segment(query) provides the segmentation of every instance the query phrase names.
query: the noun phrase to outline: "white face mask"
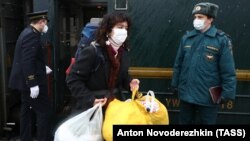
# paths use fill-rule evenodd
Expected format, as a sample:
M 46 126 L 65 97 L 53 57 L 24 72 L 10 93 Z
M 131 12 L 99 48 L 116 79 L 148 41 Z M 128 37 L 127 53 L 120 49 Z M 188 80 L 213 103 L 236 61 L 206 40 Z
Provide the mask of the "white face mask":
M 114 28 L 113 29 L 113 35 L 111 37 L 114 42 L 118 45 L 121 46 L 123 44 L 127 37 L 127 30 L 126 29 Z
M 49 26 L 45 25 L 42 32 L 45 33 L 48 31 L 48 27 Z
M 205 20 L 197 19 L 196 18 L 193 22 L 193 25 L 196 30 L 201 30 L 205 28 Z

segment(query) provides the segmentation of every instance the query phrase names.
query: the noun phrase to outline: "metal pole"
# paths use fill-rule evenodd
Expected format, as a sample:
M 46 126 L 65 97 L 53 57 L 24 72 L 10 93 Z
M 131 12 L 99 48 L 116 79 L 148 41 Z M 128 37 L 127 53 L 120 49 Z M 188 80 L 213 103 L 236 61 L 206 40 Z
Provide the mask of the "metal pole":
M 1 115 L 0 121 L 1 126 L 0 133 L 1 133 L 5 123 L 6 123 L 7 119 L 6 104 L 6 78 L 5 80 L 6 74 L 6 68 L 5 64 L 6 60 L 5 55 L 5 46 L 4 33 L 4 29 L 3 12 L 2 14 L 3 10 L 1 8 L 0 10 L 1 10 L 0 21 L 0 54 L 1 72 L 0 76 L 1 80 L 1 87 L 0 85 L 1 91 L 0 99 L 1 101 L 1 105 L 0 107 L 2 112 Z M 1 119 L 2 118 L 4 119 Z

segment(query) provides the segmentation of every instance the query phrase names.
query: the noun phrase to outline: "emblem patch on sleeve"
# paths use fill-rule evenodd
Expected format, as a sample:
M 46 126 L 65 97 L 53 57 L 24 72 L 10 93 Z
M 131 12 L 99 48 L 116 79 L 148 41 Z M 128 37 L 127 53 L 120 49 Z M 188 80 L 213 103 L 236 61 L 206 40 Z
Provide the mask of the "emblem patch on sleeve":
M 33 75 L 29 75 L 28 78 L 28 80 L 34 80 L 35 78 L 35 76 Z
M 214 60 L 214 56 L 211 54 L 206 54 L 206 58 L 209 62 L 210 61 Z

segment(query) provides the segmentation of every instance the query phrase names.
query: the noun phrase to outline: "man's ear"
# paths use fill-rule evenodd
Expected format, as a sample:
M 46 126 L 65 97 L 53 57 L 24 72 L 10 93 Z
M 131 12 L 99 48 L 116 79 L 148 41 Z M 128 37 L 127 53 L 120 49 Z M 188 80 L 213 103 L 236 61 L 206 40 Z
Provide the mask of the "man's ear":
M 39 25 L 43 24 L 42 23 L 42 20 L 40 20 L 36 23 Z
M 41 21 L 40 19 L 38 23 L 40 24 L 44 22 L 45 23 L 46 22 L 45 19 L 41 19 Z
M 215 18 L 209 17 L 208 16 L 208 21 L 209 19 L 210 23 L 213 23 L 214 19 Z
M 214 18 L 210 18 L 211 22 L 212 24 L 214 20 Z

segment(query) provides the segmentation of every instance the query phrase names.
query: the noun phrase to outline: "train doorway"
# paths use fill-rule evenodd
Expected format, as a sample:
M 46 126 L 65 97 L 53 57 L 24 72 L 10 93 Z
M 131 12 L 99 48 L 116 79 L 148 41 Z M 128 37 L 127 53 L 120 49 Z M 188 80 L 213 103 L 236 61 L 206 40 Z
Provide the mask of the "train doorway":
M 56 113 L 57 119 L 63 118 L 68 115 L 69 109 L 70 109 L 68 105 L 70 101 L 70 93 L 67 87 L 65 82 L 66 76 L 65 72 L 70 63 L 70 59 L 74 56 L 80 36 L 80 34 L 84 26 L 89 22 L 91 18 L 102 18 L 107 12 L 107 2 L 90 1 L 86 2 L 83 0 L 62 0 L 58 5 L 58 23 L 56 23 L 58 30 L 58 47 L 54 49 L 54 62 L 56 66 L 56 78 L 54 82 L 53 81 L 54 87 L 54 94 L 55 94 L 54 98 L 53 103 Z
M 20 98 L 20 94 L 16 91 L 8 88 L 8 81 L 9 77 L 14 56 L 14 52 L 17 38 L 27 23 L 24 15 L 32 10 L 32 0 L 19 1 L 21 0 L 2 0 L 0 3 L 0 55 L 1 59 L 0 63 L 1 67 L 0 72 L 0 125 L 0 140 L 6 138 L 12 134 L 17 133 L 19 124 L 19 120 L 20 102 L 21 104 Z

